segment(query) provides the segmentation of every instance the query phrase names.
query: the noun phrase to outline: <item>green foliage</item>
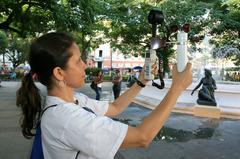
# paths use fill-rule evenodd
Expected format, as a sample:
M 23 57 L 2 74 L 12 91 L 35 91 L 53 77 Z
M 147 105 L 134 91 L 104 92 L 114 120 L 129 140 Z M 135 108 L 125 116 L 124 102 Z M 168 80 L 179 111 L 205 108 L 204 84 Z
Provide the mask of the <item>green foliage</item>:
M 88 23 L 83 23 L 88 19 L 93 19 L 94 17 L 91 10 L 91 6 L 88 6 L 91 1 L 89 0 L 80 0 L 82 1 L 72 0 L 59 1 L 51 0 L 21 0 L 17 1 L 11 0 L 2 0 L 0 3 L 0 29 L 4 29 L 15 32 L 19 33 L 19 35 L 24 36 L 28 34 L 35 35 L 36 32 L 46 32 L 50 30 L 70 31 L 74 30 L 78 30 L 82 25 L 86 25 Z
M 112 21 L 111 22 L 109 26 L 109 31 L 107 34 L 111 39 L 111 45 L 116 48 L 120 49 L 124 54 L 131 54 L 132 50 L 135 53 L 141 54 L 145 49 L 145 47 L 143 47 L 149 43 L 144 39 L 149 39 L 150 36 L 147 34 L 152 31 L 151 30 L 148 23 L 147 22 L 147 14 L 151 7 L 149 5 L 145 4 L 139 4 L 142 2 L 132 1 L 131 2 L 124 0 L 119 1 L 115 0 L 111 0 L 113 1 L 108 1 L 108 13 L 106 16 L 106 20 Z
M 226 73 L 225 80 L 234 81 L 240 81 L 240 67 L 228 67 L 230 68 L 226 68 L 223 70 L 227 72 Z
M 95 68 L 89 68 L 89 67 L 85 69 L 86 75 L 90 75 L 97 76 L 97 73 L 101 70 L 103 70 L 101 68 L 97 68 L 93 67 Z
M 87 58 L 89 52 L 103 43 L 110 42 L 114 49 L 118 48 L 125 54 L 143 55 L 146 47 L 149 44 L 151 36 L 151 26 L 148 22 L 147 17 L 150 10 L 156 8 L 163 11 L 165 19 L 164 24 L 158 26 L 158 37 L 167 39 L 167 41 L 176 41 L 176 33 L 171 33 L 169 27 L 172 25 L 177 25 L 180 27 L 185 23 L 189 23 L 191 27 L 189 34 L 189 39 L 193 46 L 203 39 L 204 35 L 208 34 L 212 34 L 212 41 L 217 47 L 227 45 L 233 45 L 240 49 L 240 35 L 239 31 L 240 25 L 240 11 L 239 0 L 183 0 L 159 0 L 155 1 L 151 0 L 134 0 L 130 1 L 126 0 L 63 0 L 58 1 L 54 0 L 0 0 L 0 29 L 11 32 L 15 32 L 24 37 L 35 36 L 39 33 L 44 33 L 53 30 L 71 32 L 75 37 L 81 51 L 83 60 Z M 167 67 L 169 58 L 174 54 L 173 45 L 169 43 L 162 53 L 164 57 L 164 67 Z M 3 50 L 7 41 L 4 34 L 0 33 L 1 47 Z
M 89 67 L 85 69 L 85 71 L 86 75 L 90 75 L 90 73 L 92 69 L 92 68 Z
M 23 63 L 27 60 L 27 56 L 29 48 L 30 43 L 30 39 L 25 38 L 25 39 L 22 38 L 17 35 L 13 34 L 11 34 L 9 35 L 10 39 L 9 46 L 8 45 L 7 50 L 5 56 L 7 56 L 10 62 L 11 61 L 12 63 L 14 68 Z
M 120 49 L 125 54 L 143 54 L 146 46 L 149 42 L 151 35 L 151 25 L 148 24 L 147 20 L 147 16 L 150 10 L 151 9 L 156 8 L 163 11 L 165 19 L 164 24 L 158 26 L 158 37 L 161 38 L 167 39 L 167 41 L 176 41 L 176 33 L 171 33 L 170 28 L 171 25 L 177 25 L 180 29 L 184 23 L 189 23 L 191 27 L 189 34 L 189 39 L 193 46 L 202 41 L 205 34 L 212 34 L 212 40 L 211 42 L 217 46 L 222 46 L 226 44 L 234 44 L 238 49 L 240 45 L 239 34 L 240 22 L 240 18 L 239 0 L 228 0 L 224 1 L 218 0 L 185 0 L 183 1 L 179 0 L 149 1 L 134 1 L 121 0 L 119 1 L 115 0 L 107 1 L 106 3 L 108 13 L 106 13 L 105 19 L 111 21 L 108 35 L 111 39 L 111 45 L 116 48 Z M 168 63 L 168 59 L 174 54 L 173 45 L 169 44 L 167 46 L 162 52 L 164 59 L 164 67 L 166 70 Z
M 225 71 L 239 71 L 240 69 L 240 67 L 229 67 L 225 68 Z
M 52 30 L 72 32 L 76 35 L 76 39 L 82 52 L 83 59 L 85 60 L 90 49 L 98 46 L 98 44 L 102 42 L 101 38 L 96 38 L 99 34 L 104 29 L 103 25 L 99 23 L 99 15 L 101 11 L 98 5 L 100 2 L 96 0 L 63 0 L 59 1 L 53 0 L 21 0 L 17 1 L 13 0 L 2 0 L 0 3 L 0 29 L 18 33 L 22 37 L 27 37 L 30 35 L 36 36 L 36 33 L 44 33 Z
M 127 82 L 128 78 L 128 76 L 123 76 L 122 79 L 122 81 Z
M 111 81 L 111 76 L 107 75 L 104 75 L 104 76 L 103 80 L 106 81 Z
M 5 33 L 6 32 L 0 31 L 0 54 L 3 54 L 4 53 L 6 48 L 7 48 L 8 44 L 8 39 Z

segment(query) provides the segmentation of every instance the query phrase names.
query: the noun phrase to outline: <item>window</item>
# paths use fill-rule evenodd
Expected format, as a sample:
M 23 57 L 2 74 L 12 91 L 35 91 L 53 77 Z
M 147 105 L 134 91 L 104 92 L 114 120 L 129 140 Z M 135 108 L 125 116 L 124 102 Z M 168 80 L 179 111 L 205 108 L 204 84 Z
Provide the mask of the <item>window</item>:
M 102 52 L 104 51 L 100 50 L 99 51 L 99 57 L 102 57 Z
M 102 62 L 98 62 L 98 64 L 97 62 L 98 68 L 102 68 Z

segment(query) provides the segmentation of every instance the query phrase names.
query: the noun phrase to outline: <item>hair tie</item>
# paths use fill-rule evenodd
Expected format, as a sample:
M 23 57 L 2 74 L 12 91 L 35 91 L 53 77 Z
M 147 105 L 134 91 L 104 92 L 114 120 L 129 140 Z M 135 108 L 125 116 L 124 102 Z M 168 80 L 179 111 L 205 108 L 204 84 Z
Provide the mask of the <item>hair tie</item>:
M 31 73 L 33 81 L 37 81 L 38 80 L 38 76 L 37 73 L 32 73 L 34 72 Z

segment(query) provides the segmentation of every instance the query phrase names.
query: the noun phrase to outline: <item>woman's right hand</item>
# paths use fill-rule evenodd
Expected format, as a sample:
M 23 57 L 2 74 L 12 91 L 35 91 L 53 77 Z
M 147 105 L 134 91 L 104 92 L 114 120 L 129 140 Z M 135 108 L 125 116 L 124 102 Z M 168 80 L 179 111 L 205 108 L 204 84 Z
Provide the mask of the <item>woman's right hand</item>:
M 182 72 L 178 72 L 175 64 L 172 71 L 172 84 L 171 88 L 175 90 L 175 91 L 179 90 L 181 92 L 185 90 L 192 82 L 192 64 L 190 63 L 189 62 L 186 66 L 185 70 Z

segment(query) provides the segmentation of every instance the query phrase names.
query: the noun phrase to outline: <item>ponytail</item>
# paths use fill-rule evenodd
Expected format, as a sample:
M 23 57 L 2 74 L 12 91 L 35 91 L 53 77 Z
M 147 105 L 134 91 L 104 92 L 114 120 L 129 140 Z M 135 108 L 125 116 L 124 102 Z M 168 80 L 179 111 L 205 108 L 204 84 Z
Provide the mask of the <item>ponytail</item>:
M 49 91 L 54 84 L 52 80 L 53 72 L 54 67 L 60 67 L 63 69 L 67 67 L 67 63 L 73 54 L 70 49 L 75 40 L 70 36 L 64 33 L 60 33 L 54 32 L 56 33 L 49 33 L 42 36 L 33 41 L 30 47 L 29 53 L 28 62 L 31 68 L 30 73 L 25 76 L 22 80 L 22 84 L 17 93 L 16 105 L 21 108 L 22 112 L 21 124 L 22 132 L 23 136 L 27 138 L 33 137 L 35 132 L 36 127 L 40 118 L 41 108 L 41 97 L 38 89 L 34 83 L 32 76 L 36 75 L 40 83 L 46 86 Z
M 16 105 L 21 108 L 22 112 L 21 125 L 22 133 L 24 137 L 29 139 L 33 137 L 35 135 L 32 131 L 36 128 L 37 122 L 39 121 L 41 110 L 41 97 L 39 93 L 39 90 L 34 83 L 31 72 L 29 73 L 23 77 L 21 86 L 18 90 L 16 94 L 17 99 L 16 101 Z

